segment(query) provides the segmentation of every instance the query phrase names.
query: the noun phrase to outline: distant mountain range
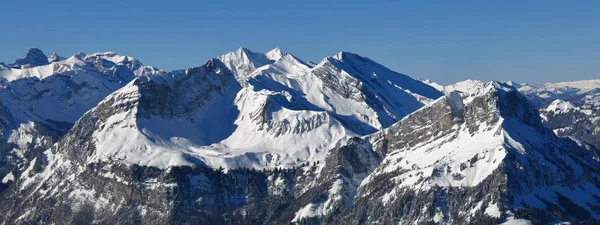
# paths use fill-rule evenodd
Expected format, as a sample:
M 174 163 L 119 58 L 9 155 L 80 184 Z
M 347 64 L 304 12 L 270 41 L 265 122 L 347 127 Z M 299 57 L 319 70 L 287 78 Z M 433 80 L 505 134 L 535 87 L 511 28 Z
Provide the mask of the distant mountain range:
M 418 80 L 391 70 L 368 58 L 350 52 L 341 52 L 318 63 L 307 62 L 277 48 L 263 54 L 243 48 L 209 60 L 199 67 L 170 71 L 144 65 L 134 58 L 110 52 L 88 54 L 82 53 L 66 58 L 54 54 L 49 58 L 39 49 L 29 48 L 25 57 L 10 64 L 0 62 L 0 200 L 0 224 L 138 224 L 501 224 L 548 224 L 565 222 L 595 224 L 600 222 L 600 80 L 554 83 L 538 87 L 510 82 L 485 82 L 469 80 L 446 86 L 427 80 Z

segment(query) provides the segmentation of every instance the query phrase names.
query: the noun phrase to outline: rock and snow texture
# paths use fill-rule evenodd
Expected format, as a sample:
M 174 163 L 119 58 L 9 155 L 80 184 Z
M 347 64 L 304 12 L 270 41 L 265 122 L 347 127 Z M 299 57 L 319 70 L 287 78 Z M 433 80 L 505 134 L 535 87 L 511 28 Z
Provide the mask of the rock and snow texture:
M 242 47 L 233 52 L 230 52 L 217 58 L 223 63 L 224 63 L 227 68 L 233 72 L 237 79 L 243 80 L 251 73 L 257 69 L 261 67 L 274 62 L 277 57 L 277 53 L 282 53 L 277 49 L 272 50 L 274 51 L 269 52 L 269 56 L 264 54 L 251 51 L 243 47 Z
M 1 159 L 16 159 L 10 168 L 0 166 L 0 223 L 88 223 L 111 224 L 134 223 L 161 224 L 209 223 L 214 224 L 501 224 L 544 224 L 564 222 L 596 222 L 600 220 L 599 157 L 597 149 L 585 144 L 589 139 L 562 139 L 544 126 L 537 110 L 515 89 L 524 85 L 469 80 L 445 87 L 429 82 L 424 83 L 390 70 L 367 58 L 345 51 L 316 63 L 306 62 L 277 48 L 263 54 L 241 48 L 194 68 L 167 72 L 144 66 L 134 58 L 109 52 L 77 55 L 67 58 L 54 55 L 44 60 L 33 49 L 20 66 L 0 64 L 1 87 L 0 96 L 0 133 L 4 140 L 0 154 L 11 153 Z M 543 108 L 545 121 L 556 121 L 554 115 L 567 116 L 576 113 L 595 116 L 600 102 L 595 90 L 588 90 L 571 99 L 555 101 Z M 49 105 L 59 105 L 58 110 L 48 111 Z M 598 128 L 587 121 L 582 126 Z
M 27 68 L 40 66 L 49 64 L 49 60 L 47 57 L 40 49 L 34 48 L 29 48 L 28 47 L 27 52 L 25 57 L 21 59 L 17 59 L 15 63 L 11 65 L 16 68 Z
M 528 97 L 532 102 L 538 106 L 546 104 L 556 99 L 567 100 L 576 96 L 596 91 L 597 92 L 600 88 L 600 80 L 584 80 L 582 81 L 563 82 L 557 83 L 547 83 L 540 87 L 536 87 L 531 85 L 525 84 L 515 84 L 514 86 L 518 88 L 518 90 Z
M 553 129 L 556 134 L 563 137 L 572 139 L 583 145 L 593 145 L 596 149 L 600 149 L 600 80 L 586 80 L 582 81 L 578 81 L 554 83 L 548 83 L 541 87 L 536 87 L 525 84 L 512 84 L 521 92 L 528 97 L 529 100 L 540 109 L 540 113 L 545 124 L 549 127 Z
M 75 122 L 87 111 L 92 108 L 108 95 L 122 87 L 136 77 L 159 73 L 160 71 L 152 67 L 146 67 L 133 58 L 110 53 L 79 54 L 65 59 L 54 54 L 48 59 L 40 49 L 29 48 L 25 57 L 10 66 L 5 66 L 0 62 L 0 143 L 2 147 L 0 151 L 0 176 L 8 174 L 18 177 L 32 159 L 46 150 L 68 131 Z
M 58 124 L 63 123 L 72 124 L 88 110 L 109 94 L 120 88 L 138 76 L 159 73 L 157 69 L 150 67 L 146 67 L 133 58 L 112 53 L 96 53 L 88 55 L 77 55 L 63 60 L 49 63 L 46 58 L 46 63 L 39 66 L 20 69 L 14 68 L 0 68 L 0 81 L 2 85 L 0 92 L 0 97 L 17 122 L 38 121 Z M 29 52 L 26 58 L 32 58 Z
M 544 109 L 546 111 L 560 114 L 561 113 L 565 113 L 573 110 L 577 110 L 577 107 L 572 104 L 571 102 L 558 99 L 553 101 Z
M 460 93 L 465 94 L 475 93 L 484 88 L 485 83 L 481 81 L 477 80 L 467 80 L 458 82 L 454 84 L 445 86 L 434 82 L 429 80 L 421 80 L 425 83 L 444 93 L 450 93 L 456 91 Z
M 537 87 L 524 83 L 516 83 L 509 80 L 506 84 L 514 87 L 520 92 L 526 96 L 533 105 L 539 108 L 541 117 L 546 125 L 554 130 L 556 134 L 563 137 L 572 139 L 583 145 L 593 145 L 600 150 L 600 117 L 599 106 L 600 80 L 586 80 L 582 81 L 578 81 L 554 83 L 548 83 L 541 87 Z M 475 80 L 469 80 L 458 82 L 452 85 L 444 86 L 428 80 L 423 80 L 423 82 L 445 93 L 449 93 L 453 91 L 458 91 L 464 96 L 477 95 L 483 88 L 483 82 Z
M 265 55 L 241 48 L 236 51 L 210 61 L 202 67 L 150 76 L 139 77 L 109 96 L 82 118 L 95 118 L 107 110 L 113 110 L 106 118 L 95 122 L 95 130 L 88 141 L 95 144 L 95 150 L 89 158 L 90 162 L 107 162 L 117 159 L 128 164 L 146 165 L 162 168 L 178 165 L 204 164 L 214 168 L 266 168 L 280 167 L 289 168 L 303 164 L 325 160 L 329 150 L 338 147 L 354 136 L 368 134 L 386 127 L 443 94 L 434 89 L 409 77 L 392 71 L 366 58 L 346 52 L 325 59 L 313 68 L 289 53 L 282 53 L 278 48 L 269 52 L 268 57 L 277 60 L 267 61 Z M 250 74 L 246 71 L 262 64 Z
M 554 130 L 557 135 L 571 138 L 577 141 L 593 145 L 598 149 L 600 149 L 600 93 L 596 91 L 592 91 L 564 100 L 556 99 L 540 109 L 540 113 L 543 118 L 546 125 Z
M 376 151 L 388 153 L 380 165 L 362 182 L 349 217 L 354 221 L 373 223 L 392 220 L 401 223 L 427 222 L 456 224 L 461 223 L 498 223 L 509 220 L 509 212 L 516 213 L 518 217 L 544 224 L 557 221 L 586 220 L 591 221 L 598 220 L 600 216 L 596 208 L 600 203 L 596 197 L 600 194 L 597 186 L 599 165 L 591 152 L 566 139 L 560 139 L 543 125 L 537 111 L 515 88 L 499 83 L 489 83 L 479 95 L 468 101 L 460 101 L 457 94 L 451 94 L 415 112 L 391 127 L 371 136 Z M 380 203 L 384 205 L 385 210 L 381 211 Z M 382 187 L 384 182 L 392 182 Z M 553 213 L 551 209 L 560 210 Z

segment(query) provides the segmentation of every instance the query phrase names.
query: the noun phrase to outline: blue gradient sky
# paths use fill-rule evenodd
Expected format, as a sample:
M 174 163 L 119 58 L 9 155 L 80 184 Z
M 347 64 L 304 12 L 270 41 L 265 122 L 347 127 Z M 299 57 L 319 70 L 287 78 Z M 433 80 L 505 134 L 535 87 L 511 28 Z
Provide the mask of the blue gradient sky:
M 344 1 L 308 1 L 293 3 L 289 1 L 198 1 L 177 3 L 163 1 L 99 1 L 13 1 L 3 2 L 0 12 L 0 61 L 10 63 L 23 56 L 27 46 L 39 47 L 49 56 L 53 51 L 66 57 L 80 51 L 86 52 L 111 51 L 136 57 L 146 64 L 168 70 L 197 66 L 209 59 L 244 46 L 254 51 L 265 52 L 277 46 L 303 59 L 318 62 L 325 56 L 333 55 L 342 50 L 353 52 L 373 59 L 397 71 L 418 78 L 426 78 L 445 84 L 467 79 L 496 80 L 513 80 L 538 84 L 557 81 L 600 78 L 600 1 L 448 1 L 432 3 L 412 3 L 400 1 Z

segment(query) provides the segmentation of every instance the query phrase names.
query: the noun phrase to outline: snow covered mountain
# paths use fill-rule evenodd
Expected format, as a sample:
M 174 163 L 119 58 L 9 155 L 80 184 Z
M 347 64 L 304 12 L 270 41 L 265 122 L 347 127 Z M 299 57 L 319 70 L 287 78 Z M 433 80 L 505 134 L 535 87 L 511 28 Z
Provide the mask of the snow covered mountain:
M 112 53 L 79 54 L 66 59 L 55 55 L 39 66 L 41 55 L 33 52 L 23 64 L 1 66 L 0 74 L 8 91 L 0 92 L 0 128 L 6 140 L 0 154 L 21 152 L 19 166 L 4 166 L 0 188 L 0 224 L 57 223 L 76 224 L 87 223 L 110 224 L 183 224 L 203 222 L 213 224 L 423 224 L 472 224 L 512 222 L 543 224 L 565 221 L 594 223 L 600 221 L 599 154 L 597 149 L 584 143 L 560 138 L 543 124 L 537 109 L 510 84 L 467 81 L 439 89 L 391 70 L 365 57 L 346 52 L 327 57 L 318 63 L 308 63 L 277 48 L 265 54 L 241 48 L 196 67 L 168 72 L 144 66 L 133 58 Z M 552 111 L 572 112 L 570 104 L 557 102 Z M 36 98 L 27 94 L 48 89 Z M 60 106 L 55 112 L 45 103 Z
M 52 146 L 56 139 L 42 146 L 51 150 L 26 158 L 31 162 L 17 173 L 10 173 L 18 191 L 27 190 L 39 192 L 34 183 L 42 182 L 40 175 L 59 180 L 51 185 L 62 186 L 63 174 L 80 174 L 90 172 L 80 166 L 91 165 L 103 165 L 111 167 L 148 166 L 160 169 L 200 165 L 215 168 L 293 168 L 327 161 L 331 149 L 336 149 L 355 136 L 371 133 L 388 126 L 436 98 L 442 96 L 440 92 L 407 76 L 394 72 L 367 58 L 345 52 L 326 58 L 318 65 L 311 65 L 277 48 L 263 55 L 241 47 L 236 51 L 211 60 L 200 67 L 163 73 L 151 67 L 144 67 L 131 57 L 120 56 L 113 53 L 79 54 L 64 60 L 57 56 L 44 65 L 22 69 L 5 67 L 2 74 L 9 85 L 29 79 L 39 82 L 60 78 L 86 87 L 94 85 L 96 92 L 62 95 L 70 98 L 51 98 L 39 101 L 68 105 L 58 112 L 40 108 L 8 106 L 19 123 L 30 121 L 51 126 L 63 121 L 71 129 Z M 314 179 L 316 170 L 323 168 L 321 164 L 310 171 L 307 180 Z M 40 85 L 53 87 L 51 93 L 69 89 L 61 86 Z M 317 185 L 312 181 L 305 181 L 302 186 Z M 32 101 L 12 101 L 6 96 L 7 102 L 27 103 Z M 95 96 L 107 95 L 101 102 Z M 84 102 L 72 97 L 87 97 Z M 24 135 L 24 144 L 31 135 Z M 96 107 L 87 108 L 95 101 Z M 74 118 L 79 118 L 71 128 Z
M 598 128 L 600 124 L 599 102 L 600 96 L 600 80 L 585 80 L 581 81 L 577 81 L 554 83 L 548 83 L 541 87 L 536 87 L 525 84 L 511 84 L 530 99 L 529 100 L 539 107 L 541 115 L 545 124 L 552 129 L 560 136 L 570 138 L 578 142 L 594 145 L 596 148 L 600 148 L 600 131 Z
M 22 59 L 17 59 L 15 63 L 11 65 L 12 67 L 19 68 L 28 68 L 46 65 L 49 63 L 49 60 L 44 53 L 40 50 L 36 48 L 28 48 L 27 51 L 26 56 Z
M 537 87 L 526 84 L 512 84 L 519 89 L 518 90 L 524 94 L 535 104 L 539 106 L 546 104 L 556 99 L 560 99 L 565 100 L 590 92 L 597 91 L 600 89 L 600 80 L 583 80 L 581 81 L 577 81 L 554 83 L 547 83 L 541 87 Z
M 248 68 L 257 64 L 253 60 L 267 57 L 242 48 L 234 53 L 227 54 L 228 65 L 217 59 L 212 59 L 201 67 L 166 73 L 139 76 L 124 87 L 114 92 L 83 116 L 71 131 L 84 129 L 93 133 L 68 133 L 65 138 L 76 138 L 94 145 L 95 149 L 85 161 L 92 162 L 110 162 L 116 159 L 127 164 L 145 165 L 165 168 L 170 166 L 204 164 L 214 168 L 236 168 L 291 167 L 307 163 L 324 160 L 329 150 L 338 146 L 354 136 L 372 133 L 393 123 L 441 94 L 432 88 L 411 78 L 394 72 L 370 60 L 351 53 L 342 53 L 325 59 L 318 66 L 311 67 L 289 53 L 281 54 L 276 61 L 260 67 L 250 74 L 245 74 L 238 68 Z M 273 57 L 278 50 L 273 50 L 269 56 Z M 236 65 L 230 71 L 227 66 Z
M 114 53 L 96 53 L 88 55 L 81 53 L 65 59 L 55 55 L 49 60 L 40 49 L 29 48 L 24 59 L 20 59 L 10 66 L 0 66 L 0 107 L 2 111 L 0 130 L 0 143 L 2 147 L 0 151 L 0 176 L 16 176 L 26 169 L 26 163 L 48 148 L 68 131 L 75 122 L 87 111 L 96 105 L 104 98 L 116 90 L 122 87 L 137 76 L 160 73 L 156 68 L 143 66 L 140 62 L 131 57 L 118 55 Z
M 599 115 L 598 110 L 600 105 L 596 102 L 600 101 L 600 82 L 597 80 L 588 80 L 584 81 L 579 81 L 555 83 L 548 83 L 541 87 L 536 87 L 523 83 L 516 83 L 509 80 L 506 84 L 514 87 L 520 92 L 526 96 L 531 103 L 539 109 L 544 124 L 555 131 L 559 136 L 572 139 L 583 144 L 590 144 L 600 149 L 600 130 L 598 130 Z M 456 90 L 464 95 L 472 95 L 481 91 L 485 82 L 474 80 L 469 80 L 458 82 L 454 84 L 446 86 L 427 80 L 423 80 L 423 82 L 445 93 L 449 93 Z
M 568 137 L 575 140 L 575 141 L 587 143 L 593 145 L 598 149 L 600 149 L 600 92 L 591 91 L 581 95 L 564 100 L 557 99 L 546 105 L 540 111 L 546 125 L 554 130 L 556 134 L 564 137 Z
M 511 81 L 505 83 L 514 87 L 528 98 L 535 106 L 540 107 L 549 103 L 557 99 L 566 100 L 589 93 L 599 92 L 600 86 L 600 80 L 584 80 L 578 81 L 552 83 L 547 83 L 540 87 L 535 86 L 525 83 L 518 83 Z M 474 92 L 483 87 L 484 82 L 477 80 L 468 80 L 462 81 L 449 85 L 442 85 L 429 80 L 422 80 L 421 81 L 431 86 L 444 93 L 449 93 L 453 91 L 466 92 Z
M 458 94 L 452 93 L 421 109 L 385 130 L 370 137 L 376 152 L 387 153 L 380 165 L 361 184 L 347 219 L 355 223 L 372 223 L 390 221 L 401 223 L 496 224 L 504 221 L 527 220 L 535 224 L 546 224 L 561 221 L 596 221 L 599 215 L 596 207 L 600 204 L 594 196 L 598 196 L 598 152 L 580 147 L 573 141 L 559 138 L 543 125 L 535 107 L 513 87 L 500 83 L 488 83 L 478 95 L 462 98 Z
M 217 58 L 222 62 L 233 72 L 237 79 L 243 80 L 250 74 L 257 69 L 268 64 L 274 63 L 277 58 L 277 55 L 281 53 L 279 49 L 275 49 L 267 54 L 270 56 L 268 58 L 265 54 L 249 51 L 251 50 L 241 47 L 234 52 L 230 52 Z
M 34 121 L 65 123 L 74 123 L 86 111 L 93 107 L 103 98 L 123 86 L 134 78 L 141 75 L 159 73 L 160 71 L 152 67 L 145 67 L 138 61 L 130 57 L 118 55 L 114 53 L 97 53 L 86 55 L 82 53 L 63 60 L 50 63 L 44 54 L 38 49 L 30 48 L 24 60 L 17 60 L 17 64 L 21 61 L 28 61 L 27 65 L 41 65 L 33 67 L 27 67 L 22 69 L 12 68 L 0 68 L 0 82 L 2 86 L 0 93 L 3 102 L 10 110 L 12 115 L 17 122 Z M 45 64 L 40 64 L 42 59 L 46 60 Z M 33 51 L 36 57 L 31 56 Z

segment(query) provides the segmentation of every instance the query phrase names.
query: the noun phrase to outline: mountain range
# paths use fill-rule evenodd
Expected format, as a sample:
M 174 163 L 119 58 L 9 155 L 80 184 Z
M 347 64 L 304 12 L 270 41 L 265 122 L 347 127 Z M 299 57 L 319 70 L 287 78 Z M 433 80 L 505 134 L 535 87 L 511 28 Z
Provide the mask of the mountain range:
M 199 224 L 552 224 L 565 222 L 595 224 L 600 222 L 600 112 L 600 80 L 545 84 L 540 87 L 511 82 L 487 82 L 468 80 L 447 86 L 397 73 L 370 59 L 353 53 L 341 52 L 317 63 L 307 62 L 277 48 L 263 54 L 243 48 L 214 58 L 197 67 L 168 71 L 144 65 L 135 58 L 110 52 L 89 54 L 79 53 L 67 58 L 53 54 L 49 58 L 39 49 L 29 47 L 25 57 L 10 64 L 0 62 L 0 200 L 0 224 Z

